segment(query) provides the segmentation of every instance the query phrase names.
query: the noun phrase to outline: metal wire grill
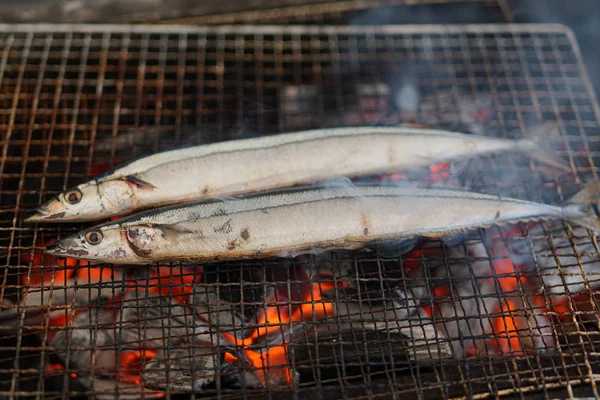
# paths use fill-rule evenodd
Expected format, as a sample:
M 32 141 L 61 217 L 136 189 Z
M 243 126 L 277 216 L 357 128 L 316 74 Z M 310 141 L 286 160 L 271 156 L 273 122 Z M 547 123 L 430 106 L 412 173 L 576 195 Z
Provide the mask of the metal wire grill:
M 323 126 L 412 123 L 465 129 L 508 138 L 532 135 L 532 121 L 554 121 L 562 135 L 557 153 L 572 164 L 576 175 L 549 173 L 541 165 L 514 155 L 492 157 L 461 167 L 460 181 L 467 187 L 545 202 L 562 202 L 589 180 L 597 179 L 598 108 L 571 32 L 558 25 L 475 25 L 456 27 L 423 26 L 342 28 L 276 27 L 232 27 L 0 26 L 0 129 L 2 133 L 0 233 L 0 251 L 4 264 L 1 292 L 0 395 L 50 399 L 89 393 L 152 398 L 156 390 L 164 394 L 199 391 L 209 397 L 364 398 L 404 396 L 427 397 L 555 396 L 561 388 L 569 397 L 598 396 L 595 380 L 598 372 L 597 242 L 586 230 L 561 224 L 491 229 L 465 244 L 450 249 L 426 242 L 400 260 L 366 252 L 285 260 L 201 266 L 155 266 L 123 270 L 111 266 L 95 267 L 42 257 L 43 245 L 79 229 L 81 225 L 29 225 L 21 222 L 25 211 L 101 169 L 145 152 L 176 145 L 230 139 Z M 533 256 L 533 268 L 521 270 L 499 261 Z M 402 179 L 433 180 L 436 170 L 413 171 Z M 417 86 L 417 108 L 405 106 L 413 97 Z M 251 344 L 243 341 L 257 332 Z

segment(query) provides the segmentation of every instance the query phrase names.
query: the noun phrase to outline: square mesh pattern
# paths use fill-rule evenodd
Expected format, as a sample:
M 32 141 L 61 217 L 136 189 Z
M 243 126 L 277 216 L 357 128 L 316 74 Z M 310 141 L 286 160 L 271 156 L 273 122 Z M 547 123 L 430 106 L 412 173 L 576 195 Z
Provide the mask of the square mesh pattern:
M 93 393 L 100 398 L 153 398 L 163 395 L 189 397 L 192 391 L 214 398 L 283 398 L 476 397 L 599 397 L 595 381 L 599 370 L 597 289 L 599 253 L 596 238 L 584 229 L 559 222 L 486 229 L 464 244 L 448 248 L 432 240 L 400 258 L 383 258 L 375 252 L 338 253 L 287 260 L 271 260 L 213 265 L 156 266 L 122 269 L 43 257 L 43 245 L 83 228 L 83 224 L 33 225 L 21 221 L 27 210 L 106 168 L 136 156 L 174 146 L 242 138 L 318 127 L 408 123 L 438 126 L 507 138 L 531 137 L 536 123 L 553 122 L 560 133 L 556 153 L 571 164 L 574 173 L 558 173 L 517 154 L 489 157 L 459 166 L 459 183 L 468 188 L 549 203 L 560 203 L 596 177 L 599 152 L 598 107 L 571 32 L 558 25 L 495 25 L 328 28 L 310 27 L 225 27 L 0 26 L 0 256 L 3 260 L 0 323 L 0 396 L 53 399 Z M 435 183 L 438 169 L 426 168 L 399 176 L 369 177 L 371 181 L 406 179 Z

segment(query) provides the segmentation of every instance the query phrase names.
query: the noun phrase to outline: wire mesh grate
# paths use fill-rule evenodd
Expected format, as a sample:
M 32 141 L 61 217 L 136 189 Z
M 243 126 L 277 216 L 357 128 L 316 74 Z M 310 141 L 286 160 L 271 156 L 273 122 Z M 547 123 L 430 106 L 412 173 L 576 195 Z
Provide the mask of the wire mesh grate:
M 43 246 L 55 239 L 81 229 L 82 225 L 31 225 L 21 222 L 25 212 L 70 186 L 120 162 L 164 148 L 326 126 L 413 123 L 510 138 L 530 136 L 541 121 L 554 122 L 560 132 L 558 155 L 570 162 L 576 174 L 558 173 L 514 154 L 489 157 L 459 165 L 441 165 L 408 173 L 364 178 L 373 181 L 411 180 L 431 184 L 449 181 L 477 190 L 551 203 L 564 201 L 585 182 L 597 179 L 598 108 L 571 32 L 558 25 L 472 25 L 456 27 L 425 26 L 340 28 L 296 27 L 16 26 L 0 26 L 0 122 L 2 154 L 0 161 L 0 252 L 4 265 L 0 295 L 0 395 L 13 397 L 64 398 L 62 393 L 143 398 L 197 392 L 209 397 L 233 398 L 318 396 L 328 398 L 524 396 L 528 392 L 548 399 L 565 392 L 570 397 L 598 397 L 597 385 L 599 325 L 597 295 L 599 253 L 596 240 L 587 230 L 565 224 L 533 224 L 489 229 L 450 249 L 435 241 L 425 242 L 401 258 L 383 258 L 375 252 L 337 252 L 289 259 L 207 265 L 153 266 L 124 269 L 59 260 L 43 255 Z

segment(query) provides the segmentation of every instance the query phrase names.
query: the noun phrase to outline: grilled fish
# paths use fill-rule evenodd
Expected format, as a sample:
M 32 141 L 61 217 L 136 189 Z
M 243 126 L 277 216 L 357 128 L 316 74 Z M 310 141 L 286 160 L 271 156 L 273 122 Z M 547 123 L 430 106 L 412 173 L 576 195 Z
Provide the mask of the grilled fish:
M 419 129 L 404 127 L 354 127 L 317 130 L 197 146 L 159 153 L 121 165 L 92 180 L 65 191 L 36 209 L 27 221 L 38 222 L 90 221 L 129 213 L 155 207 L 252 193 L 343 176 L 349 177 L 421 167 L 436 162 L 486 154 L 514 151 L 529 155 L 538 160 L 568 170 L 568 165 L 542 150 L 536 139 L 510 140 L 457 133 L 448 131 Z
M 145 264 L 161 261 L 211 261 L 297 255 L 303 252 L 335 248 L 354 249 L 385 240 L 413 240 L 419 237 L 443 237 L 481 227 L 525 220 L 548 219 L 565 219 L 595 230 L 600 229 L 597 201 L 600 181 L 589 185 L 576 195 L 564 207 L 464 191 L 389 187 L 360 187 L 313 190 L 265 195 L 222 202 L 198 203 L 152 210 L 112 222 L 102 224 L 61 240 L 47 250 L 49 254 L 110 263 L 129 264 Z

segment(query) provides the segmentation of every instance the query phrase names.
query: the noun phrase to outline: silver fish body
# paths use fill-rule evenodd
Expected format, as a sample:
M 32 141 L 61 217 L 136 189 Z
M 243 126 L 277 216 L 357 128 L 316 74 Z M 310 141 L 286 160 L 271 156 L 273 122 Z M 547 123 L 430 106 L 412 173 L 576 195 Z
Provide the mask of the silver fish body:
M 124 164 L 90 181 L 67 190 L 38 208 L 28 221 L 60 222 L 96 220 L 161 206 L 253 193 L 338 177 L 350 177 L 422 167 L 436 162 L 480 155 L 505 152 L 521 152 L 546 163 L 568 169 L 567 165 L 540 149 L 536 139 L 510 140 L 463 134 L 454 132 L 403 127 L 354 127 L 307 131 L 197 146 L 159 153 Z
M 373 242 L 419 237 L 441 237 L 475 228 L 523 220 L 568 218 L 593 228 L 597 227 L 595 207 L 589 207 L 589 199 L 599 185 L 593 184 L 574 197 L 578 202 L 563 207 L 464 191 L 408 188 L 375 187 L 311 190 L 292 193 L 266 195 L 223 202 L 184 205 L 150 211 L 88 229 L 71 237 L 63 239 L 47 250 L 50 254 L 120 264 L 146 264 L 161 261 L 211 261 L 233 259 L 262 258 L 273 255 L 288 256 L 315 249 L 356 249 Z

